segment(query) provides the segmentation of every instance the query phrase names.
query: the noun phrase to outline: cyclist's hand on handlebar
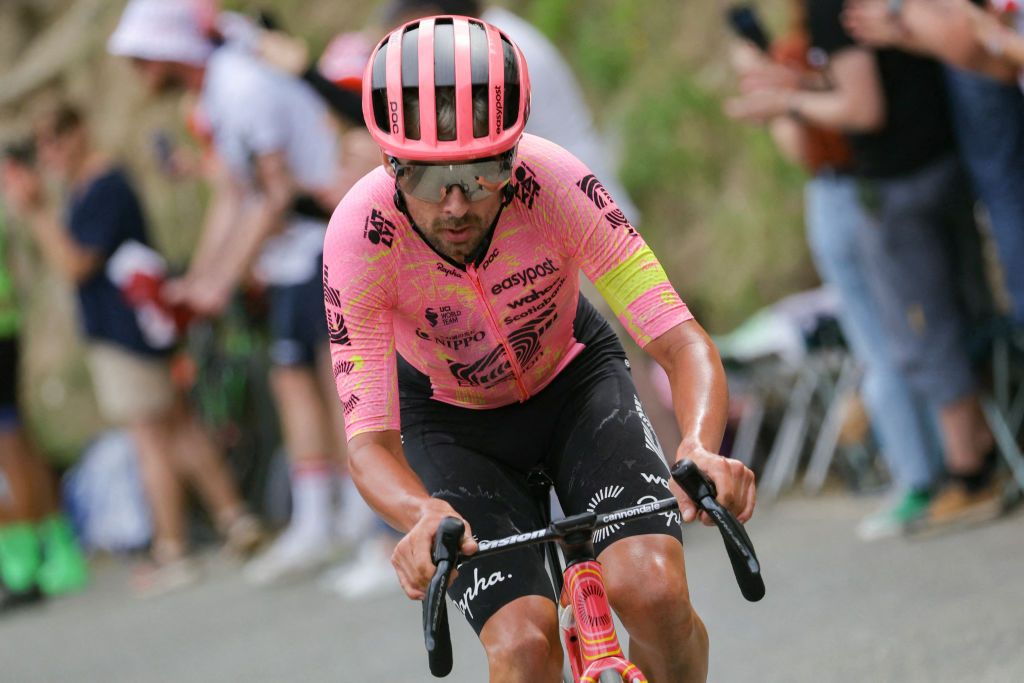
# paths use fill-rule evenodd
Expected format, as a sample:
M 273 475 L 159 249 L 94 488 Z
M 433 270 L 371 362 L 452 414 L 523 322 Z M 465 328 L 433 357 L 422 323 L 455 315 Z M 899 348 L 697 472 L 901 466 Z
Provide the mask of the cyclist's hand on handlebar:
M 470 555 L 476 552 L 478 547 L 468 523 L 444 501 L 432 498 L 424 507 L 419 520 L 397 545 L 392 556 L 392 561 L 402 588 L 410 599 L 421 600 L 425 597 L 426 590 L 434 573 L 435 566 L 431 557 L 435 534 L 442 520 L 446 517 L 455 517 L 461 519 L 465 525 L 465 531 L 459 551 L 461 555 Z M 457 574 L 453 570 L 452 579 Z
M 676 459 L 689 458 L 713 481 L 717 490 L 716 500 L 733 514 L 741 522 L 747 522 L 752 516 L 756 501 L 755 477 L 752 471 L 740 462 L 702 449 L 697 450 L 680 448 Z M 680 501 L 680 511 L 684 522 L 693 521 L 697 515 L 697 505 L 673 484 L 672 490 Z M 709 526 L 714 523 L 706 513 L 700 513 L 701 522 Z

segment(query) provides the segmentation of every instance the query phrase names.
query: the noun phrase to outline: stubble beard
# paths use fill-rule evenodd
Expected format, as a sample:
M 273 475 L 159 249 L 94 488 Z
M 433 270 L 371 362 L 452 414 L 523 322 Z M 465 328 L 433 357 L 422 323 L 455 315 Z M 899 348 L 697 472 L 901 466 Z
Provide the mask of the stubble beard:
M 465 264 L 469 258 L 475 254 L 486 235 L 482 219 L 475 215 L 467 215 L 459 218 L 445 219 L 438 218 L 432 222 L 427 237 L 429 243 L 439 252 L 455 262 Z M 473 233 L 472 238 L 465 242 L 454 243 L 443 239 L 443 231 L 450 229 L 458 229 L 468 227 Z

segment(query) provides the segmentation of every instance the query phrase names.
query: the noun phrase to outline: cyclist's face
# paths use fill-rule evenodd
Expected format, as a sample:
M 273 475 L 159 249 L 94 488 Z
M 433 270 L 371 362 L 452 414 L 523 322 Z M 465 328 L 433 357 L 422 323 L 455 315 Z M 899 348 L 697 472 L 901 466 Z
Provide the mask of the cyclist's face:
M 441 201 L 436 203 L 420 200 L 408 193 L 403 194 L 409 213 L 428 241 L 438 251 L 456 262 L 464 263 L 471 257 L 482 242 L 500 207 L 502 192 L 496 192 L 475 202 L 469 201 L 459 186 L 452 186 Z

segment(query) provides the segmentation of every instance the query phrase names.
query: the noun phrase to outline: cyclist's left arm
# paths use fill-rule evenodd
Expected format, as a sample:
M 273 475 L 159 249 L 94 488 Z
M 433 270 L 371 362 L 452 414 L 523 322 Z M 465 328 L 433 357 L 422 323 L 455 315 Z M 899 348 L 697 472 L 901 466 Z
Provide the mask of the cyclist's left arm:
M 634 340 L 664 367 L 670 378 L 674 409 L 683 437 L 676 459 L 690 457 L 711 477 L 719 491 L 718 500 L 744 522 L 751 517 L 755 500 L 753 474 L 739 462 L 718 455 L 727 415 L 727 388 L 721 361 L 710 339 L 683 303 L 651 249 L 618 208 L 601 183 L 576 158 L 555 152 L 561 167 L 558 176 L 546 180 L 560 180 L 561 196 L 555 206 L 546 207 L 555 214 L 563 247 L 573 255 Z M 683 520 L 690 521 L 697 515 L 694 505 L 682 496 Z
M 693 319 L 676 326 L 649 343 L 644 349 L 665 369 L 670 382 L 673 406 L 682 436 L 675 460 L 686 458 L 693 460 L 714 482 L 718 491 L 717 500 L 730 510 L 742 523 L 749 520 L 754 510 L 756 494 L 753 472 L 740 462 L 718 454 L 727 419 L 728 403 L 726 378 L 717 349 L 703 328 Z M 684 521 L 690 521 L 696 517 L 696 506 L 684 496 L 681 500 L 681 510 Z M 710 518 L 702 514 L 702 521 L 711 524 Z

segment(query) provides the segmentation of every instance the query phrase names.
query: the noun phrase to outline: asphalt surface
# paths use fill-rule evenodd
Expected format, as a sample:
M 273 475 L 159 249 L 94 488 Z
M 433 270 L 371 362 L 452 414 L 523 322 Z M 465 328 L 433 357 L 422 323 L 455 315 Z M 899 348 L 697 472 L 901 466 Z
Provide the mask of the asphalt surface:
M 1021 511 L 992 524 L 928 538 L 861 543 L 854 537 L 854 523 L 878 501 L 831 495 L 817 499 L 787 500 L 760 509 L 749 527 L 764 568 L 768 596 L 759 604 L 745 603 L 734 584 L 728 562 L 715 530 L 694 527 L 687 532 L 687 565 L 694 602 L 707 624 L 712 641 L 711 682 L 977 681 L 1005 683 L 1024 680 L 1024 515 Z M 95 584 L 86 593 L 0 618 L 0 680 L 5 683 L 60 682 L 306 681 L 347 683 L 429 681 L 421 639 L 419 606 L 396 593 L 370 601 L 346 603 L 319 590 L 313 581 L 267 590 L 249 588 L 229 562 L 213 554 L 205 556 L 206 578 L 198 587 L 144 602 L 128 595 L 129 565 L 108 560 L 97 564 Z M 456 668 L 447 680 L 462 683 L 486 681 L 483 654 L 473 634 L 452 610 Z

